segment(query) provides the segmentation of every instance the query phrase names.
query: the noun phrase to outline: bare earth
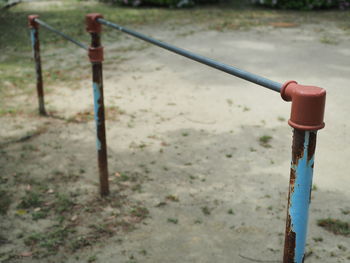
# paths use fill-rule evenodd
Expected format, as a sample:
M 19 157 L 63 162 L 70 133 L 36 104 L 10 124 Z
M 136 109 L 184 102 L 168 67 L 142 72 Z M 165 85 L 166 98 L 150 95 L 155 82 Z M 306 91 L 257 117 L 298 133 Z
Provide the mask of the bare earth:
M 104 75 L 105 103 L 108 112 L 107 137 L 112 196 L 107 202 L 98 198 L 98 178 L 95 147 L 94 124 L 91 114 L 93 101 L 89 67 L 84 54 L 80 51 L 73 55 L 76 59 L 84 58 L 86 79 L 73 88 L 64 84 L 49 88 L 46 98 L 48 108 L 63 119 L 38 117 L 34 114 L 29 116 L 3 117 L 0 131 L 1 155 L 0 164 L 2 177 L 17 192 L 6 216 L 1 216 L 1 255 L 16 255 L 2 262 L 179 262 L 184 263 L 202 262 L 281 262 L 283 247 L 292 132 L 287 123 L 291 105 L 282 100 L 279 94 L 175 55 L 156 47 L 147 46 L 139 41 L 123 36 L 117 42 L 105 41 L 106 56 Z M 243 31 L 229 31 L 223 32 L 203 30 L 194 33 L 192 28 L 173 29 L 169 24 L 154 28 L 137 28 L 157 38 L 217 60 L 281 82 L 293 79 L 302 84 L 316 85 L 327 89 L 326 128 L 319 132 L 314 175 L 314 187 L 310 216 L 306 262 L 350 262 L 350 238 L 328 232 L 317 225 L 317 219 L 330 217 L 349 222 L 350 201 L 348 163 L 350 156 L 349 111 L 350 36 L 330 23 L 306 24 L 291 28 L 258 27 Z M 73 227 L 75 232 L 67 234 L 65 242 L 93 234 L 99 237 L 74 249 L 66 243 L 54 255 L 40 256 L 44 248 L 35 243 L 24 245 L 26 237 L 35 232 L 45 231 L 58 221 L 52 213 L 44 219 L 33 220 L 31 214 L 47 206 L 55 193 L 69 195 L 75 204 L 67 211 L 62 211 L 66 226 Z M 39 208 L 32 207 L 22 211 L 17 208 L 25 190 L 31 191 L 39 181 L 48 187 L 40 190 L 48 201 Z M 14 103 L 28 103 L 33 110 L 37 106 L 36 97 L 17 99 Z M 90 225 L 97 222 L 109 229 L 94 233 Z M 270 147 L 262 146 L 258 138 L 271 135 Z M 38 135 L 19 142 L 13 142 L 29 134 Z M 125 58 L 119 63 L 112 62 L 118 55 Z M 122 49 L 130 45 L 141 47 L 133 50 Z M 128 213 L 133 209 L 141 209 L 142 214 Z M 333 39 L 336 43 L 325 43 L 324 38 Z M 116 200 L 123 200 L 122 205 L 115 205 Z M 67 45 L 67 50 L 73 52 L 74 48 Z M 81 120 L 84 112 L 89 118 Z M 93 211 L 87 209 L 95 204 Z

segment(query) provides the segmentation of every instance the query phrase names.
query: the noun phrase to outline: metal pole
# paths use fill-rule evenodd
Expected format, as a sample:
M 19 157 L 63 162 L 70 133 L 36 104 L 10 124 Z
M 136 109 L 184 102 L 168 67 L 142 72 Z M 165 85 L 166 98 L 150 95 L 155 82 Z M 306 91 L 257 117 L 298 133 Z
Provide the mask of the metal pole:
M 160 47 L 193 60 L 206 65 L 235 76 L 241 78 L 277 92 L 281 92 L 280 91 L 283 85 L 282 84 L 268 79 L 237 68 L 211 59 L 194 53 L 177 47 L 169 44 L 149 37 L 140 33 L 111 22 L 101 18 L 97 18 L 97 22 L 113 28 L 130 35 Z
M 293 133 L 292 156 L 292 160 L 290 174 L 290 179 L 288 203 L 285 239 L 285 246 L 283 262 L 286 263 L 300 263 L 304 262 L 305 249 L 307 233 L 308 217 L 309 206 L 311 199 L 312 182 L 314 162 L 314 155 L 316 143 L 316 131 L 307 131 L 296 129 L 295 128 Z
M 288 122 L 293 128 L 292 156 L 288 201 L 286 225 L 283 263 L 300 263 L 304 262 L 305 256 L 305 249 L 307 234 L 309 207 L 311 200 L 312 182 L 314 163 L 314 156 L 316 145 L 316 138 L 317 130 L 322 129 L 325 125 L 323 120 L 325 107 L 326 93 L 324 89 L 317 87 L 300 85 L 294 81 L 289 81 L 284 84 L 281 90 L 281 95 L 284 100 L 292 102 L 291 112 L 291 116 Z
M 44 104 L 44 99 L 43 82 L 41 64 L 40 50 L 39 31 L 39 26 L 35 21 L 35 19 L 39 17 L 36 15 L 30 15 L 29 17 L 28 15 L 28 20 L 30 29 L 30 33 L 32 45 L 33 55 L 35 63 L 36 73 L 36 83 L 38 99 L 39 107 L 39 114 L 43 116 L 47 115 Z
M 99 177 L 100 183 L 100 192 L 101 196 L 105 196 L 109 194 L 108 168 L 107 155 L 105 128 L 104 100 L 103 91 L 103 77 L 102 72 L 103 50 L 101 43 L 100 35 L 101 29 L 97 26 L 100 26 L 99 24 L 91 26 L 93 23 L 94 18 L 91 14 L 86 17 L 88 26 L 87 30 L 91 35 L 91 45 L 89 49 L 89 55 L 92 66 L 93 93 L 94 97 L 94 113 L 96 125 L 96 144 L 98 156 Z

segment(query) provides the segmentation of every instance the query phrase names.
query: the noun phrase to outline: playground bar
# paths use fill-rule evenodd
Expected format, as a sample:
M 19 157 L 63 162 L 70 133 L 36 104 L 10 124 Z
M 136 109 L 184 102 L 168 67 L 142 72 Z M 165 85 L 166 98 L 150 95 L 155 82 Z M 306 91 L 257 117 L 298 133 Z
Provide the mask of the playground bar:
M 105 129 L 104 97 L 103 90 L 103 77 L 102 70 L 103 52 L 103 48 L 101 45 L 101 40 L 100 36 L 101 30 L 101 25 L 96 22 L 96 17 L 103 17 L 98 14 L 87 14 L 86 19 L 87 30 L 91 36 L 91 45 L 88 50 L 89 54 L 90 61 L 92 65 L 92 72 L 94 103 L 94 114 L 96 126 L 96 143 L 98 158 L 99 175 L 100 183 L 100 192 L 101 196 L 105 196 L 109 194 L 108 168 L 107 151 Z
M 61 36 L 67 40 L 86 50 L 88 50 L 88 47 L 82 43 L 61 32 L 57 30 L 41 20 L 37 18 L 35 18 L 35 22 L 41 25 L 47 29 Z
M 202 56 L 186 50 L 182 49 L 161 41 L 152 38 L 135 31 L 129 29 L 101 18 L 97 18 L 97 22 L 118 30 L 125 33 L 165 49 L 188 58 L 227 73 L 246 80 L 252 82 L 256 84 L 275 91 L 279 93 L 283 85 L 279 83 L 257 75 L 248 72 L 226 64 L 218 62 L 209 58 Z
M 47 115 L 45 108 L 44 99 L 43 82 L 42 73 L 41 62 L 40 49 L 39 30 L 39 26 L 36 22 L 37 15 L 30 15 L 32 16 L 28 16 L 28 23 L 30 30 L 31 41 L 32 45 L 33 55 L 35 63 L 36 75 L 36 83 L 38 99 L 39 109 L 39 114 L 43 116 Z

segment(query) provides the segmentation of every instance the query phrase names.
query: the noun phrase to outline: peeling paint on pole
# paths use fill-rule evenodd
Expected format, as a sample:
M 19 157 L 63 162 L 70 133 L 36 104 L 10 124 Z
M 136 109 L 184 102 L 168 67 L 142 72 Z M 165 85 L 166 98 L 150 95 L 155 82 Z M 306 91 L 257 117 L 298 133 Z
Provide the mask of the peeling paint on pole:
M 316 132 L 310 131 L 305 131 L 294 129 L 292 152 L 292 158 L 290 182 L 288 203 L 287 218 L 286 233 L 285 246 L 284 263 L 299 263 L 304 262 L 305 247 L 307 235 L 308 215 L 309 207 L 311 198 L 312 182 L 314 162 L 314 156 L 316 141 Z

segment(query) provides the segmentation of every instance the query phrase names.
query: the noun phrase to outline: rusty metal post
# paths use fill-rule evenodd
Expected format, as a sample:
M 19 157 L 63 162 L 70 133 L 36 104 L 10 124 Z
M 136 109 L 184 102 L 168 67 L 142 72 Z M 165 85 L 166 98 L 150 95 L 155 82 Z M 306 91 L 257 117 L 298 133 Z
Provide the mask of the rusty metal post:
M 324 128 L 323 118 L 325 105 L 326 91 L 320 88 L 311 86 L 302 86 L 293 81 L 285 83 L 281 91 L 282 98 L 287 101 L 292 101 L 291 117 L 288 124 L 293 127 L 292 159 L 291 166 L 287 214 L 283 263 L 300 263 L 304 262 L 305 256 L 305 249 L 307 234 L 309 207 L 311 200 L 312 181 L 314 164 L 314 156 L 316 144 L 316 136 L 317 130 Z
M 38 98 L 39 108 L 39 114 L 44 116 L 47 115 L 44 104 L 44 99 L 43 82 L 41 64 L 40 50 L 39 31 L 39 24 L 34 20 L 39 17 L 37 16 L 39 15 L 32 15 L 28 16 L 28 24 L 30 29 L 30 33 L 32 45 L 33 55 L 35 63 L 36 71 L 36 82 Z
M 91 45 L 89 48 L 89 57 L 92 64 L 93 96 L 94 94 L 94 113 L 96 125 L 96 144 L 98 156 L 99 177 L 100 183 L 100 192 L 101 196 L 105 196 L 109 194 L 108 168 L 107 155 L 105 128 L 104 100 L 103 93 L 103 79 L 102 70 L 103 52 L 103 48 L 101 45 L 100 35 L 101 31 L 101 25 L 95 21 L 98 18 L 102 18 L 102 15 L 98 14 L 88 14 L 86 17 L 86 22 L 87 30 L 91 36 Z

